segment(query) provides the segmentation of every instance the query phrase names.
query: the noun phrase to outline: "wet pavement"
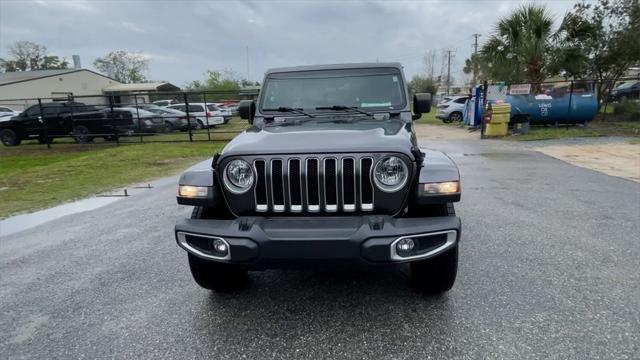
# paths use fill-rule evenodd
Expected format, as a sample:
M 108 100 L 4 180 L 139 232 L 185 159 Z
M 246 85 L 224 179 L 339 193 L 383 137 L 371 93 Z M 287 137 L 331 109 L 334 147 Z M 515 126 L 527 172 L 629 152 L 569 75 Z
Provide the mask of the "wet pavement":
M 266 271 L 251 274 L 251 287 L 241 292 L 219 295 L 198 288 L 190 276 L 185 253 L 177 247 L 171 234 L 175 217 L 188 215 L 190 208 L 175 205 L 175 185 L 170 182 L 93 210 L 66 216 L 18 233 L 0 236 L 0 358 L 221 358 L 281 358 L 426 359 L 431 358 L 492 359 L 587 358 L 632 359 L 640 352 L 640 210 L 640 184 L 573 166 L 533 151 L 493 142 L 462 139 L 425 141 L 422 145 L 447 151 L 459 165 L 463 181 L 463 197 L 456 209 L 463 222 L 458 281 L 449 293 L 429 298 L 409 289 L 406 267 L 360 271 Z

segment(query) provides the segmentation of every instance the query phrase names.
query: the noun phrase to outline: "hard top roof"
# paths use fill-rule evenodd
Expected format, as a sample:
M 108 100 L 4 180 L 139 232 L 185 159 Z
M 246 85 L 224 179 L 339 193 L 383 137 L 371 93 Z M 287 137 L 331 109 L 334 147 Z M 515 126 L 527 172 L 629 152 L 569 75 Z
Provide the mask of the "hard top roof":
M 353 63 L 337 64 L 315 65 L 308 65 L 288 67 L 275 68 L 267 69 L 266 74 L 290 72 L 315 71 L 318 70 L 334 70 L 355 69 L 378 68 L 396 68 L 402 71 L 402 65 L 397 62 L 390 62 L 386 63 Z

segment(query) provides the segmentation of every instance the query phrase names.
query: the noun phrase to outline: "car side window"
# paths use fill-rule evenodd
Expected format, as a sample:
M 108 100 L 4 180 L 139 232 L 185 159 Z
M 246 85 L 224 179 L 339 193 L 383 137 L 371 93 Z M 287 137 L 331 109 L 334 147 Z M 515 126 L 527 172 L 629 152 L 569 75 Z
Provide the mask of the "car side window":
M 465 104 L 467 100 L 467 98 L 460 98 L 458 99 L 457 99 L 453 102 L 460 104 Z
M 26 110 L 25 109 L 25 113 L 27 117 L 36 117 L 40 115 L 40 111 L 39 106 L 35 105 L 30 107 Z
M 12 111 L 8 108 L 4 107 L 0 107 L 0 112 L 10 112 Z
M 175 105 L 168 108 L 179 110 L 182 111 L 186 111 L 186 106 L 184 105 Z
M 189 112 L 204 112 L 203 107 L 200 105 L 189 105 Z
M 43 107 L 43 116 L 54 116 L 58 114 L 58 107 L 48 106 L 47 107 Z

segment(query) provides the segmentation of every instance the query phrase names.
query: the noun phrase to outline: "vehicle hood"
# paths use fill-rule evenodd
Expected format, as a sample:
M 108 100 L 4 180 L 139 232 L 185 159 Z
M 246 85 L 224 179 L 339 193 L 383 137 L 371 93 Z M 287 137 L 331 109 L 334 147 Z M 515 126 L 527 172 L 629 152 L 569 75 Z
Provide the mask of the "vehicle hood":
M 368 152 L 394 152 L 403 153 L 413 159 L 411 151 L 416 145 L 415 137 L 411 131 L 411 124 L 398 119 L 382 120 L 360 121 L 352 123 L 316 123 L 312 121 L 299 125 L 280 126 L 274 125 L 263 127 L 253 126 L 237 136 L 223 149 L 222 156 L 273 154 L 345 153 Z

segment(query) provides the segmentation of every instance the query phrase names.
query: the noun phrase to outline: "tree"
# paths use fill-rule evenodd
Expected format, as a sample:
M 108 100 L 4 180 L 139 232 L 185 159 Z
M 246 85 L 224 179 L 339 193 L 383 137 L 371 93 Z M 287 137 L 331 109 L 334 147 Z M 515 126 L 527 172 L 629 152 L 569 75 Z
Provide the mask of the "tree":
M 150 62 L 149 58 L 139 53 L 134 53 L 123 50 L 117 50 L 109 53 L 103 57 L 95 59 L 94 65 L 98 70 L 123 83 L 130 83 L 143 82 L 147 81 L 145 73 L 148 69 L 149 62 Z
M 205 74 L 206 77 L 204 81 L 195 80 L 185 85 L 185 89 L 188 91 L 197 92 L 219 92 L 219 94 L 205 94 L 207 101 L 211 100 L 214 101 L 229 98 L 229 95 L 237 93 L 243 85 L 250 82 L 240 79 L 239 75 L 235 72 L 229 69 L 225 69 L 221 71 L 215 70 L 208 70 Z
M 482 82 L 488 79 L 488 74 L 491 72 L 487 65 L 488 63 L 484 57 L 480 54 L 472 54 L 471 57 L 465 60 L 465 64 L 463 68 L 463 72 L 468 75 L 469 74 L 473 74 L 475 71 L 476 77 L 476 82 Z
M 44 45 L 40 45 L 29 41 L 17 41 L 8 47 L 8 52 L 13 58 L 8 60 L 0 59 L 0 69 L 5 72 L 40 70 L 59 69 L 68 69 L 68 62 L 64 59 L 61 60 L 58 56 L 52 56 L 47 54 L 47 49 Z
M 482 47 L 481 54 L 487 65 L 488 75 L 495 80 L 502 80 L 514 83 L 520 82 L 525 79 L 529 82 L 536 83 L 544 81 L 547 76 L 550 59 L 551 42 L 553 33 L 553 19 L 545 7 L 532 4 L 520 7 L 507 17 L 499 20 L 494 33 Z
M 576 4 L 572 12 L 568 13 L 563 20 L 556 35 L 557 50 L 555 54 L 553 67 L 556 72 L 575 79 L 596 79 L 599 104 L 631 66 L 640 65 L 640 3 L 636 0 L 600 0 L 595 5 L 586 2 Z
M 408 86 L 410 90 L 413 94 L 418 93 L 429 93 L 434 94 L 437 90 L 437 86 L 433 78 L 431 78 L 428 76 L 414 75 L 410 82 L 409 82 Z
M 423 57 L 423 61 L 425 66 L 426 73 L 428 78 L 435 79 L 439 74 L 441 76 L 439 66 L 440 68 L 438 52 L 434 49 L 427 50 L 427 51 Z M 435 72 L 438 71 L 438 73 Z

